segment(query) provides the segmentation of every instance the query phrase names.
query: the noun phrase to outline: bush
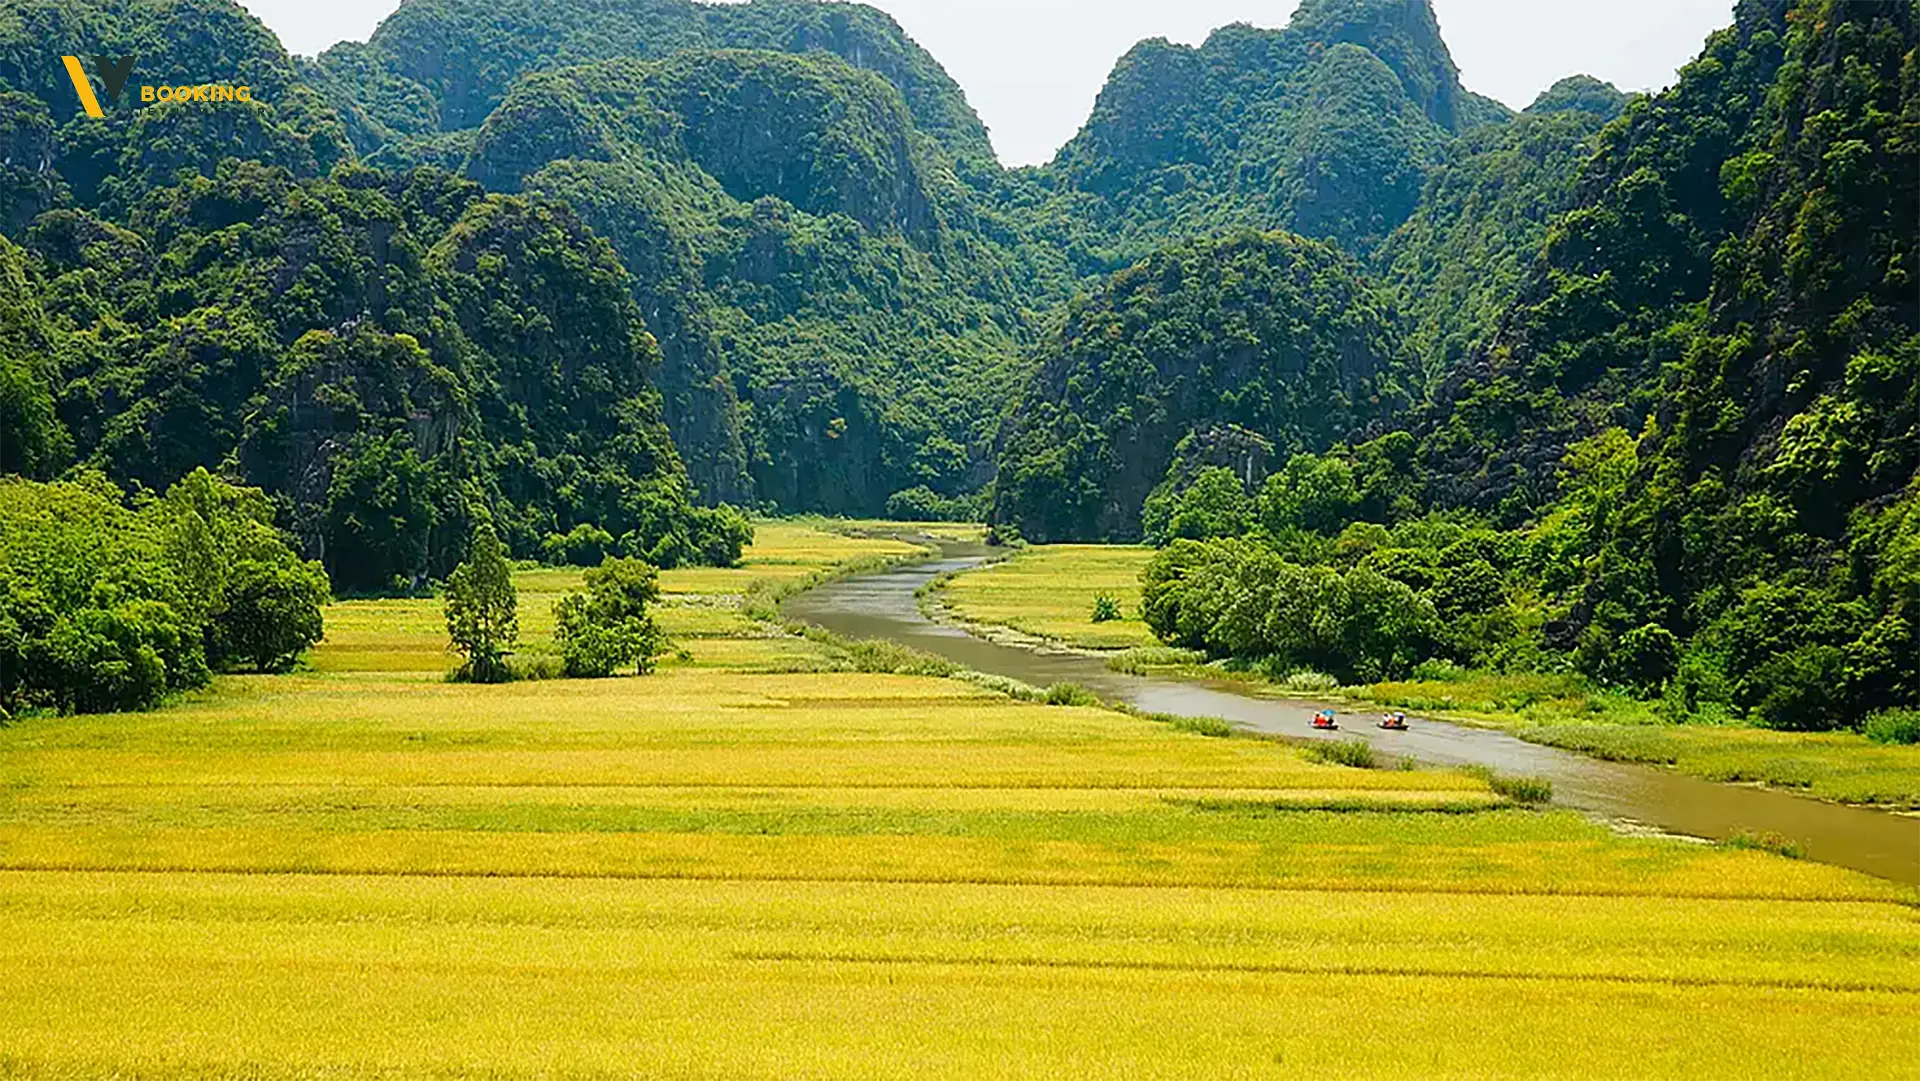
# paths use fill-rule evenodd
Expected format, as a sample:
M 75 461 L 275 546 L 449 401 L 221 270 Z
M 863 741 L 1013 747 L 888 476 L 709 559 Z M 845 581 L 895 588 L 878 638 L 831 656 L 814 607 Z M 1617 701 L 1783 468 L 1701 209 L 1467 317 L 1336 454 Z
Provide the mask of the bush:
M 1361 769 L 1372 769 L 1377 767 L 1378 762 L 1373 746 L 1361 740 L 1341 740 L 1314 743 L 1307 748 L 1306 755 L 1310 761 Z
M 1154 667 L 1174 667 L 1204 664 L 1207 659 L 1205 653 L 1176 647 L 1160 646 L 1132 647 L 1118 652 L 1108 658 L 1107 665 L 1110 669 L 1127 674 L 1141 675 L 1148 674 Z
M 576 526 L 566 534 L 551 534 L 541 543 L 541 558 L 547 564 L 586 567 L 598 567 L 615 546 L 615 540 L 611 534 L 595 526 L 584 523 Z
M 1552 801 L 1553 787 L 1549 780 L 1538 777 L 1495 775 L 1489 779 L 1489 786 L 1495 793 L 1519 803 L 1532 805 L 1545 804 Z
M 1609 682 L 1643 693 L 1658 694 L 1677 673 L 1680 660 L 1680 642 L 1669 630 L 1656 624 L 1647 624 L 1629 631 L 1620 637 L 1606 655 L 1601 672 L 1602 677 Z
M 1034 702 L 1043 700 L 1045 692 L 1039 688 L 1012 678 L 973 670 L 964 670 L 954 674 L 954 678 L 967 682 L 1021 701 Z
M 321 608 L 330 600 L 330 585 L 319 563 L 290 561 L 266 563 L 250 560 L 239 563 L 228 577 L 221 613 L 211 629 L 214 655 L 242 660 L 263 672 L 283 672 L 291 669 L 301 652 L 320 641 L 323 631 Z
M 1551 782 L 1547 778 L 1505 775 L 1483 766 L 1464 767 L 1464 772 L 1481 778 L 1495 794 L 1521 804 L 1540 805 L 1551 802 L 1553 789 Z
M 1047 688 L 1044 699 L 1045 704 L 1055 706 L 1101 706 L 1100 699 L 1084 686 L 1076 683 L 1064 682 L 1053 684 Z
M 1096 624 L 1122 620 L 1123 614 L 1120 605 L 1116 599 L 1109 595 L 1102 593 L 1095 597 L 1090 621 Z
M 1805 855 L 1804 847 L 1800 843 L 1775 832 L 1768 831 L 1757 833 L 1745 830 L 1736 832 L 1721 842 L 1723 846 L 1729 848 L 1767 852 L 1791 859 L 1802 859 Z
M 1880 744 L 1909 745 L 1920 744 L 1920 709 L 1903 708 L 1883 710 L 1870 715 L 1863 727 L 1863 732 L 1870 739 Z
M 1274 680 L 1277 685 L 1286 690 L 1299 693 L 1320 693 L 1339 689 L 1340 681 L 1329 674 L 1311 669 L 1299 668 L 1284 673 Z
M 1176 730 L 1210 738 L 1231 738 L 1237 730 L 1229 721 L 1216 717 L 1162 716 L 1156 714 L 1155 719 L 1162 720 Z
M 26 709 L 99 712 L 151 708 L 172 692 L 203 686 L 215 668 L 248 664 L 267 671 L 284 669 L 322 634 L 321 609 L 331 591 L 323 570 L 300 561 L 273 526 L 273 505 L 262 492 L 229 485 L 200 469 L 134 510 L 119 489 L 94 474 L 73 483 L 44 484 L 0 478 L 0 710 L 10 714 Z

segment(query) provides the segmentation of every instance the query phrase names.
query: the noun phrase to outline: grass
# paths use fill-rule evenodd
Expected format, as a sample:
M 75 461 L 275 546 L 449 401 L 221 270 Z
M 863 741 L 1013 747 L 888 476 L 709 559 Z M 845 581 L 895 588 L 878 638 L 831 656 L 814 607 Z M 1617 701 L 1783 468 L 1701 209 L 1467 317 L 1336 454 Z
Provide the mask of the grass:
M 1358 769 L 1374 769 L 1378 765 L 1376 755 L 1371 745 L 1361 740 L 1321 741 L 1310 745 L 1306 750 L 1306 756 L 1312 761 Z
M 1289 745 L 1203 734 L 977 677 L 898 674 L 905 659 L 827 637 L 798 637 L 744 613 L 758 566 L 789 582 L 880 555 L 861 538 L 792 523 L 763 528 L 747 569 L 677 573 L 668 614 L 685 651 L 650 677 L 478 687 L 446 684 L 432 602 L 339 605 L 309 672 L 238 678 L 151 715 L 26 719 L 0 732 L 0 1077 L 859 1077 L 1909 1076 L 1920 1057 L 1920 927 L 1911 894 L 1878 880 L 1764 850 L 1620 836 L 1566 811 L 1517 809 L 1484 779 L 1459 772 L 1362 770 L 1316 762 Z M 567 571 L 522 576 L 527 623 L 570 583 Z M 1357 1024 L 1398 1002 L 1391 1024 Z
M 977 625 L 1007 627 L 1017 632 L 1090 649 L 1119 649 L 1157 644 L 1139 613 L 1139 574 L 1155 550 L 1143 547 L 1084 545 L 1048 545 L 1023 548 L 1007 560 L 939 582 L 929 596 L 960 620 Z M 1117 618 L 1095 619 L 1097 603 L 1104 597 L 1117 609 Z

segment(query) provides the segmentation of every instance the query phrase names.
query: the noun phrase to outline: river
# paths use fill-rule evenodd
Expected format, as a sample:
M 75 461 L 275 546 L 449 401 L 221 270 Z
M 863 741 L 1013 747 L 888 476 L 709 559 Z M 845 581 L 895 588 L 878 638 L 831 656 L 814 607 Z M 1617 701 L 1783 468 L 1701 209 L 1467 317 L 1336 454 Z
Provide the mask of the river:
M 1471 727 L 1415 716 L 1408 732 L 1387 732 L 1374 727 L 1375 716 L 1346 715 L 1346 725 L 1336 733 L 1314 732 L 1308 724 L 1317 704 L 1252 696 L 1228 684 L 1116 673 L 1098 656 L 996 643 L 929 619 L 920 611 L 915 592 L 939 575 L 978 567 L 990 558 L 980 546 L 946 543 L 939 558 L 848 578 L 799 594 L 784 604 L 786 614 L 850 637 L 886 639 L 948 658 L 966 667 L 1044 687 L 1059 682 L 1080 683 L 1106 699 L 1169 715 L 1222 718 L 1250 730 L 1307 738 L 1360 738 L 1389 753 L 1437 765 L 1484 765 L 1502 772 L 1545 777 L 1553 782 L 1555 803 L 1612 819 L 1693 837 L 1722 839 L 1741 831 L 1778 834 L 1799 843 L 1808 858 L 1920 885 L 1920 818 L 1822 802 L 1778 790 L 1703 781 L 1670 769 L 1606 762 L 1527 742 L 1502 731 Z

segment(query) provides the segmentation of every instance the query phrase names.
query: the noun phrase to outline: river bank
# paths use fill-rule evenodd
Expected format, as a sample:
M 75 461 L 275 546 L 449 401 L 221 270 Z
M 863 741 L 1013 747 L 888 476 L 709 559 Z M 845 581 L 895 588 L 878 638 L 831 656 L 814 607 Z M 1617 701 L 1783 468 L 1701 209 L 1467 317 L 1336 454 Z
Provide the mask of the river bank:
M 1784 791 L 1713 782 L 1670 769 L 1601 760 L 1522 739 L 1498 728 L 1453 724 L 1423 714 L 1408 733 L 1386 733 L 1365 725 L 1341 731 L 1339 738 L 1360 739 L 1391 753 L 1443 765 L 1470 765 L 1547 778 L 1554 784 L 1556 802 L 1607 818 L 1629 820 L 1667 831 L 1723 841 L 1743 835 L 1777 835 L 1812 858 L 1920 885 L 1920 821 L 1880 811 L 1813 800 Z M 1188 717 L 1218 717 L 1251 730 L 1303 738 L 1325 738 L 1306 725 L 1314 706 L 1291 698 L 1250 692 L 1246 682 L 1220 678 L 1199 681 L 1116 671 L 1099 656 L 990 641 L 958 626 L 936 622 L 921 611 L 918 593 L 937 578 L 981 567 L 990 557 L 947 544 L 944 558 L 849 578 L 788 599 L 784 613 L 851 638 L 879 638 L 942 656 L 966 667 L 1040 686 L 1066 682 L 1081 683 L 1103 698 L 1149 712 Z

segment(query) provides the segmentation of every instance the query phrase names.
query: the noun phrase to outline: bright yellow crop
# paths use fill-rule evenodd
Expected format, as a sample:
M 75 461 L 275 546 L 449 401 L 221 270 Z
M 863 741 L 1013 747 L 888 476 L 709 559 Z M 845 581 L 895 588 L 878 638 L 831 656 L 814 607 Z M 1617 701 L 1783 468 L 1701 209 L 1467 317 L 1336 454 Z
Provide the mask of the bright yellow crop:
M 661 617 L 687 652 L 650 677 L 475 687 L 445 683 L 444 629 L 434 600 L 336 604 L 311 673 L 223 679 L 215 691 L 144 716 L 23 718 L 0 733 L 0 1077 L 1383 1077 L 1911 1077 L 1920 1058 L 1920 928 L 1909 896 L 1878 880 L 1767 854 L 1616 835 L 1571 813 L 1505 809 L 1480 780 L 1451 772 L 1358 770 L 1313 763 L 1282 744 L 1201 737 L 1105 710 L 1019 703 L 958 680 L 823 671 L 832 651 L 746 618 L 738 597 L 771 572 L 805 576 L 896 545 L 785 523 L 764 525 L 745 569 L 672 571 Z M 521 573 L 522 628 L 537 638 L 576 571 Z
M 1140 575 L 1154 549 L 1128 546 L 1052 545 L 1025 549 L 1005 562 L 962 574 L 948 581 L 936 596 L 960 618 L 973 623 L 1007 626 L 1021 632 L 1089 648 L 1114 648 L 1158 644 L 1139 615 Z M 1123 619 L 1100 623 L 1091 622 L 1096 597 L 1105 594 L 1119 602 Z

